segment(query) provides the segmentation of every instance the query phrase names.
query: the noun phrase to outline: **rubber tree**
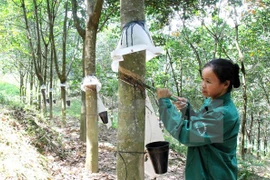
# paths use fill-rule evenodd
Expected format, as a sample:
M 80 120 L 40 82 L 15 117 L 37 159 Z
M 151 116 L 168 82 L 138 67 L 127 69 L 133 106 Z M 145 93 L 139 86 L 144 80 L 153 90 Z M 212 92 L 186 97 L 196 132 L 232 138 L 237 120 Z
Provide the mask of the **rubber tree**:
M 58 7 L 54 5 L 54 2 L 49 2 L 49 0 L 47 0 L 47 7 L 49 15 L 50 25 L 50 29 L 52 48 L 53 53 L 52 56 L 54 61 L 55 69 L 57 76 L 60 81 L 61 85 L 60 84 L 61 92 L 61 100 L 62 108 L 61 106 L 62 114 L 62 124 L 64 125 L 66 122 L 66 81 L 67 83 L 69 72 L 70 74 L 71 67 L 72 66 L 68 67 L 68 63 L 67 58 L 68 60 L 67 53 L 67 43 L 69 26 L 68 11 L 68 1 L 63 2 L 64 14 L 62 26 L 62 54 L 63 55 L 59 56 L 60 53 L 57 50 L 56 43 L 56 39 L 54 31 L 53 26 L 55 23 L 55 19 L 56 7 Z M 70 63 L 72 64 L 72 60 Z M 52 3 L 51 5 L 49 4 Z
M 55 14 L 53 14 L 54 12 L 54 6 L 51 7 L 50 2 L 49 0 L 46 1 L 48 17 L 50 33 L 49 34 L 50 39 L 51 43 L 51 47 L 50 58 L 51 59 L 50 64 L 50 89 L 52 89 L 53 73 L 53 62 L 55 49 L 54 32 L 53 28 L 54 24 Z M 51 120 L 53 116 L 52 105 L 52 92 L 49 92 L 49 96 L 50 110 L 50 118 Z
M 80 23 L 80 20 L 77 14 L 78 10 L 78 2 L 75 0 L 73 0 L 71 1 L 72 5 L 72 12 L 74 21 L 74 25 L 77 30 L 77 31 L 82 39 L 83 43 L 83 46 L 82 59 L 84 59 L 85 51 L 85 28 L 82 27 Z M 81 108 L 80 125 L 80 137 L 81 141 L 86 142 L 86 116 L 85 99 L 85 92 L 83 91 L 81 91 Z M 83 73 L 82 76 L 85 77 L 85 73 L 84 68 L 85 70 L 85 64 L 83 60 L 82 65 L 83 69 Z
M 144 50 L 136 53 L 129 54 L 124 56 L 124 61 L 120 62 L 119 67 L 119 79 L 118 83 L 119 103 L 118 121 L 117 154 L 117 178 L 119 179 L 134 180 L 144 179 L 144 148 L 145 114 L 145 90 L 136 86 L 136 80 L 144 80 L 146 63 L 145 62 L 146 55 Z M 145 21 L 144 6 L 144 0 L 120 0 L 120 12 L 121 26 L 123 27 L 128 23 L 134 21 Z M 121 80 L 126 76 L 132 77 L 131 78 L 133 85 Z
M 98 172 L 98 124 L 97 101 L 97 95 L 96 88 L 86 88 L 85 94 L 86 116 L 86 165 L 85 163 L 86 169 L 93 173 Z M 86 24 L 85 45 L 85 49 L 84 64 L 85 68 L 84 70 L 86 76 L 95 75 L 96 70 L 96 39 L 98 26 L 102 8 L 103 0 L 87 0 L 86 3 L 87 15 Z
M 33 0 L 34 9 L 35 27 L 35 33 L 31 31 L 31 24 L 29 18 L 27 14 L 27 10 L 26 5 L 24 0 L 21 0 L 20 5 L 16 4 L 21 7 L 23 11 L 23 15 L 25 22 L 25 26 L 27 33 L 27 37 L 30 49 L 30 53 L 32 57 L 32 61 L 33 61 L 35 75 L 36 75 L 39 82 L 39 86 L 42 87 L 46 81 L 46 73 L 47 73 L 46 69 L 47 63 L 46 59 L 43 59 L 42 55 L 41 36 L 40 26 L 41 22 L 38 11 L 39 11 L 38 8 L 36 0 Z M 47 110 L 46 108 L 46 104 L 45 89 L 41 87 L 42 105 L 42 109 L 44 114 L 45 114 Z M 41 106 L 41 97 L 39 96 L 40 108 Z M 34 35 L 36 32 L 36 37 L 33 37 L 33 33 Z
M 83 43 L 83 47 L 82 57 L 84 57 L 85 51 L 85 26 L 84 22 L 85 22 L 84 18 L 85 12 L 87 10 L 81 9 L 84 8 L 84 2 L 80 2 L 76 0 L 71 0 L 72 6 L 72 13 L 74 21 L 74 25 L 77 30 L 78 33 L 82 39 Z M 112 0 L 114 1 L 104 1 L 102 9 L 103 9 L 101 16 L 99 20 L 99 27 L 98 25 L 97 33 L 103 29 L 103 27 L 107 26 L 107 25 L 111 18 L 115 17 L 113 16 L 118 16 L 118 13 L 119 9 L 117 0 Z M 86 122 L 85 93 L 84 91 L 81 91 L 82 96 L 81 97 L 82 101 L 81 106 L 80 127 L 80 138 L 84 143 L 86 140 Z M 82 63 L 83 69 L 85 69 L 85 65 L 86 64 Z M 85 76 L 85 72 L 84 70 L 82 74 L 84 78 Z M 98 72 L 96 72 L 96 73 L 98 77 Z M 104 73 L 104 72 L 105 71 L 101 72 Z
M 235 42 L 236 48 L 238 52 L 238 58 L 241 65 L 240 64 L 240 68 L 242 75 L 242 88 L 243 92 L 242 96 L 243 100 L 243 107 L 241 123 L 241 143 L 240 147 L 241 151 L 241 156 L 244 161 L 245 157 L 245 142 L 246 130 L 247 112 L 247 101 L 248 103 L 247 90 L 246 74 L 245 67 L 245 57 L 243 52 L 239 44 L 239 25 L 237 19 L 238 18 L 234 18 L 235 30 Z M 237 17 L 237 13 L 234 9 L 235 17 Z

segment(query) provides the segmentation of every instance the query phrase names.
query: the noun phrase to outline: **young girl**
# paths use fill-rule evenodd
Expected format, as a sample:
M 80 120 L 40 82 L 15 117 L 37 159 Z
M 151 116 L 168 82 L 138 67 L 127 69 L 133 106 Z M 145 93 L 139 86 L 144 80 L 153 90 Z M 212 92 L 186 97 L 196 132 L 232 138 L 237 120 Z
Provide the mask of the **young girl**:
M 185 180 L 237 180 L 237 160 L 236 155 L 237 139 L 239 128 L 239 116 L 236 108 L 231 98 L 230 93 L 233 87 L 237 89 L 240 85 L 239 76 L 239 66 L 226 59 L 214 59 L 205 65 L 202 72 L 202 93 L 206 98 L 202 106 L 199 111 L 195 112 L 187 100 L 179 97 L 174 106 L 171 102 L 169 98 L 172 94 L 168 89 L 162 88 L 157 90 L 157 94 L 159 101 L 159 109 L 160 117 L 169 133 L 181 143 L 188 146 L 187 158 L 185 172 Z

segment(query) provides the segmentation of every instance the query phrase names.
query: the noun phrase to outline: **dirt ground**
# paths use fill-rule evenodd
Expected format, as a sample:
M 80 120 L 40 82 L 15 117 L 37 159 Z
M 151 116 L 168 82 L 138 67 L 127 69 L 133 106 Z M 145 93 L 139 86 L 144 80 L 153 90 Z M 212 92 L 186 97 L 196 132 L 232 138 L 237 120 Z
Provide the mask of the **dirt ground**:
M 93 180 L 112 180 L 117 179 L 116 172 L 116 154 L 115 150 L 116 144 L 116 137 L 117 133 L 115 129 L 111 128 L 107 129 L 107 128 L 104 124 L 100 123 L 99 126 L 99 173 L 89 173 L 85 171 L 85 150 L 86 148 L 85 143 L 82 143 L 79 138 L 79 123 L 73 120 L 68 120 L 66 127 L 62 129 L 59 126 L 59 130 L 63 134 L 64 142 L 63 141 L 64 146 L 63 153 L 65 154 L 65 158 L 60 158 L 59 155 L 55 154 L 51 152 L 47 152 L 46 156 L 49 158 L 49 168 L 52 174 L 52 179 L 57 180 L 79 180 L 83 179 L 84 180 L 88 179 Z M 164 174 L 160 175 L 156 175 L 155 179 L 158 180 L 179 180 L 183 179 L 184 163 L 183 157 L 181 157 L 170 149 L 168 172 Z M 145 179 L 147 180 L 154 179 L 154 177 L 149 177 L 145 172 Z

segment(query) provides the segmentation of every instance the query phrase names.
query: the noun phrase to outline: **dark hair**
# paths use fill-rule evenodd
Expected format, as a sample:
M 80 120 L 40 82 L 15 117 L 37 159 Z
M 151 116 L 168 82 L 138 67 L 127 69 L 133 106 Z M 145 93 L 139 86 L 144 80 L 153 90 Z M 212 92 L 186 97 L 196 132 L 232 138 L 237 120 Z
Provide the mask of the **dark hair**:
M 230 60 L 220 58 L 218 59 L 214 59 L 204 65 L 204 68 L 209 67 L 211 67 L 213 71 L 220 81 L 222 83 L 226 82 L 228 79 L 230 82 L 230 84 L 228 90 L 229 93 L 232 89 L 232 87 L 237 88 L 240 86 L 239 71 L 239 65 L 234 63 Z

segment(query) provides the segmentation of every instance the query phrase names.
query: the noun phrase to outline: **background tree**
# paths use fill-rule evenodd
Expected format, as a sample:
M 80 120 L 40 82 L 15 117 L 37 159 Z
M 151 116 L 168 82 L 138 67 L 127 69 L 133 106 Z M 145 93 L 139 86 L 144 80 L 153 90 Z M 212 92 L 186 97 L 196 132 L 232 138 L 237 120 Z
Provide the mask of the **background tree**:
M 86 96 L 86 136 L 86 147 L 87 145 L 86 154 L 86 169 L 92 172 L 98 172 L 98 124 L 97 101 L 97 95 L 96 88 L 90 89 L 86 88 L 85 94 Z M 95 75 L 96 71 L 96 39 L 99 21 L 101 14 L 102 7 L 103 3 L 103 0 L 97 0 L 95 1 L 87 0 L 86 4 L 87 12 L 86 26 L 85 45 L 85 55 L 84 60 L 85 72 L 85 76 Z
M 66 117 L 66 101 L 67 101 L 66 97 L 67 95 L 66 94 L 67 80 L 70 69 L 67 69 L 67 44 L 68 26 L 69 26 L 67 14 L 68 14 L 68 1 L 66 1 L 64 5 L 64 14 L 62 28 L 63 28 L 62 33 L 62 55 L 59 57 L 57 50 L 55 46 L 55 42 L 53 34 L 53 30 L 51 30 L 52 34 L 51 38 L 52 38 L 53 47 L 52 52 L 53 50 L 53 58 L 56 70 L 56 72 L 60 81 L 62 108 L 62 121 L 65 125 Z M 61 62 L 62 66 L 61 71 L 59 66 L 60 64 L 59 59 L 60 57 L 62 61 Z M 55 10 L 54 10 L 52 15 L 48 15 L 50 16 L 53 17 L 57 14 L 54 14 Z M 52 22 L 51 20 L 50 23 L 54 24 L 54 20 L 52 18 Z M 53 4 L 55 3 L 52 0 Z M 53 6 L 54 8 L 57 6 Z
M 84 72 L 85 66 L 84 60 L 85 52 L 85 29 L 83 26 L 82 22 L 85 22 L 84 18 L 82 21 L 78 16 L 78 2 L 75 0 L 73 0 L 71 1 L 72 5 L 72 13 L 74 21 L 74 26 L 82 39 L 83 44 L 82 53 L 82 64 L 81 62 L 82 68 L 82 78 L 86 77 L 85 76 L 85 70 Z M 85 97 L 85 92 L 83 91 L 81 91 L 81 107 L 80 126 L 80 138 L 84 143 L 86 140 L 86 116 Z M 80 15 L 84 14 L 85 13 L 81 13 Z
M 31 22 L 30 24 L 28 13 L 28 11 L 24 0 L 20 0 L 20 4 L 16 4 L 21 7 L 22 7 L 23 14 L 24 16 L 25 24 L 30 51 L 31 54 L 34 67 L 34 71 L 36 75 L 39 82 L 39 85 L 42 97 L 42 102 L 41 100 L 38 102 L 42 103 L 42 108 L 44 113 L 46 113 L 46 91 L 46 84 L 45 86 L 46 80 L 46 74 L 47 70 L 46 69 L 47 63 L 46 59 L 43 59 L 42 53 L 42 49 L 41 45 L 42 41 L 41 36 L 42 31 L 40 30 L 40 26 L 42 22 L 40 17 L 41 15 L 39 10 L 39 6 L 37 4 L 36 0 L 33 0 L 33 4 L 32 8 L 34 13 L 32 14 L 33 20 L 32 24 Z
M 247 74 L 243 75 L 243 88 L 246 88 L 242 91 L 246 91 L 244 98 L 244 106 L 243 113 L 242 117 L 248 117 L 248 114 L 253 111 L 247 111 L 253 107 L 256 107 L 256 111 L 261 108 L 263 109 L 267 106 L 265 106 L 267 98 L 266 96 L 262 96 L 264 93 L 262 88 L 257 88 L 264 84 L 262 81 L 266 83 L 265 78 L 259 78 L 262 76 L 260 74 L 264 72 L 265 68 L 264 67 L 262 71 L 261 64 L 267 65 L 269 61 L 265 61 L 266 56 L 268 55 L 264 54 L 265 50 L 269 48 L 266 42 L 267 40 L 265 32 L 269 32 L 269 28 L 267 28 L 265 18 L 267 15 L 266 11 L 269 11 L 269 7 L 267 4 L 267 2 L 269 6 L 269 0 L 264 2 L 256 2 L 255 4 L 251 2 L 247 2 L 246 7 L 238 17 L 242 16 L 242 18 L 238 27 L 239 34 L 239 45 L 242 49 L 243 57 L 245 61 L 240 63 L 242 67 L 241 69 L 243 73 L 243 71 Z M 245 148 L 247 148 L 249 145 L 245 143 L 245 128 L 246 130 L 244 123 L 250 119 L 243 119 L 242 122 L 241 131 L 242 135 L 241 152 L 242 157 L 244 158 Z M 253 133 L 257 134 L 257 130 L 254 125 Z M 260 73 L 255 75 L 254 73 L 257 69 Z M 261 28 L 255 28 L 257 27 L 263 27 Z M 259 116 L 258 119 L 262 119 Z M 253 93 L 256 91 L 256 94 Z

